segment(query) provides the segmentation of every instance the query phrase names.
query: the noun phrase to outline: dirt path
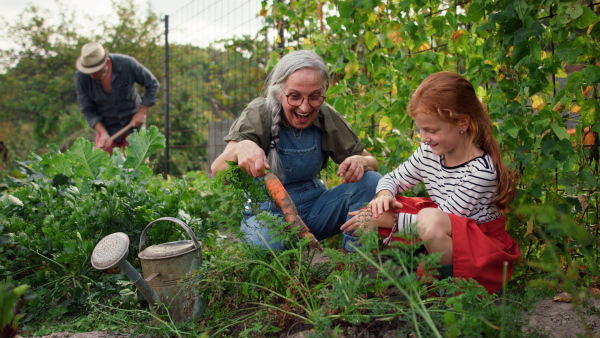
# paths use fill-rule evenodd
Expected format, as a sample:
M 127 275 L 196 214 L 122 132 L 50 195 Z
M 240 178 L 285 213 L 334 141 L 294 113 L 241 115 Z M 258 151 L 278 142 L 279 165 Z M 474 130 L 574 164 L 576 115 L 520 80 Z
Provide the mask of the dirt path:
M 600 316 L 597 314 L 586 314 L 588 311 L 578 314 L 573 304 L 566 302 L 560 302 L 553 299 L 544 299 L 537 304 L 528 321 L 528 326 L 523 330 L 528 333 L 543 333 L 546 337 L 555 338 L 585 336 L 590 333 L 592 337 L 600 337 Z M 600 310 L 600 300 L 592 298 L 588 300 L 588 308 L 597 310 L 594 312 L 596 313 Z M 586 332 L 586 324 L 589 331 Z

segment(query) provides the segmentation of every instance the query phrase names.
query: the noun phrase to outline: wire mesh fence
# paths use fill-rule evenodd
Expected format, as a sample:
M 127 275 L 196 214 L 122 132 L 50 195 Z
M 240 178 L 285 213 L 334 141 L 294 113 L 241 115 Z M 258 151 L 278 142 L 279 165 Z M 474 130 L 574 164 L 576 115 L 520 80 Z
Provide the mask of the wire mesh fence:
M 268 59 L 269 45 L 267 37 L 268 30 L 264 28 L 264 21 L 260 15 L 261 5 L 260 0 L 224 0 L 213 2 L 195 0 L 171 15 L 165 17 L 165 114 L 165 135 L 167 139 L 164 160 L 164 173 L 179 176 L 191 170 L 209 171 L 210 163 L 221 153 L 225 146 L 223 139 L 233 121 L 250 101 L 260 94 L 265 75 L 265 63 Z

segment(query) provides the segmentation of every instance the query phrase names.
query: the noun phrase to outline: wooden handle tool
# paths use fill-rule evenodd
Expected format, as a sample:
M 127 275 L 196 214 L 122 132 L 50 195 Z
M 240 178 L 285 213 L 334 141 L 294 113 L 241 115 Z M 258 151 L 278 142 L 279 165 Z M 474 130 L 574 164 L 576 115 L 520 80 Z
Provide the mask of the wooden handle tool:
M 111 143 L 113 141 L 120 136 L 126 132 L 134 126 L 132 125 L 134 124 L 130 123 L 129 124 L 120 130 L 116 133 L 111 136 L 110 139 Z

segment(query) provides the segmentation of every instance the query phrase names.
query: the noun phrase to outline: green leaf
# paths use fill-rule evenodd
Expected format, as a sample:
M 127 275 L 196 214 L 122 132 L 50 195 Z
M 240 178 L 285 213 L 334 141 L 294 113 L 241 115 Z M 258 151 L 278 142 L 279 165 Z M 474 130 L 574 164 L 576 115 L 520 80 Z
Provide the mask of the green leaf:
M 339 4 L 339 8 L 340 18 L 350 18 L 352 13 L 354 10 L 354 4 L 351 2 L 342 2 Z
M 529 49 L 527 43 L 527 41 L 523 41 L 515 45 L 514 48 L 512 52 L 512 61 L 514 65 L 516 65 L 525 57 L 529 54 Z
M 378 44 L 379 41 L 376 35 L 371 31 L 367 31 L 365 35 L 365 43 L 369 50 L 373 50 Z
M 21 297 L 25 291 L 29 289 L 29 285 L 21 285 L 14 288 L 13 292 L 17 297 Z
M 431 27 L 434 29 L 435 34 L 437 34 L 441 35 L 446 31 L 450 30 L 452 28 L 448 27 L 446 18 L 444 16 L 440 16 L 438 17 L 434 17 L 430 22 Z
M 596 83 L 600 82 L 600 66 L 592 65 L 594 66 L 589 66 L 584 68 L 581 72 L 582 73 L 584 77 L 586 82 L 592 83 Z
M 545 26 L 540 22 L 539 21 L 534 21 L 529 29 L 529 35 L 532 37 L 536 37 L 543 34 L 546 30 Z
M 542 143 L 542 149 L 541 147 L 542 154 L 547 155 L 549 155 L 556 151 L 557 147 L 557 143 L 552 139 L 548 139 Z
M 69 177 L 63 174 L 58 174 L 52 178 L 52 184 L 55 186 L 66 185 L 69 181 Z
M 526 29 L 522 27 L 516 31 L 516 32 L 514 36 L 514 44 L 516 45 L 524 41 L 526 41 L 529 36 L 529 31 Z
M 518 133 L 520 129 L 521 128 L 513 127 L 505 131 L 506 133 L 514 138 L 516 138 L 518 135 Z
M 330 16 L 325 19 L 327 23 L 328 26 L 332 28 L 331 29 L 335 31 L 343 29 L 340 21 L 338 17 L 336 16 Z
M 579 56 L 583 54 L 584 51 L 583 48 L 575 46 L 576 47 L 567 47 L 561 48 L 559 45 L 559 47 L 555 52 L 558 59 L 564 62 L 568 63 L 572 63 L 576 61 Z
M 580 174 L 580 178 L 581 182 L 586 184 L 587 186 L 584 188 L 591 188 L 600 187 L 600 182 L 599 182 L 597 177 L 587 168 L 585 168 Z
M 569 2 L 565 3 L 558 3 L 558 18 L 559 22 L 563 24 L 567 24 L 581 16 L 583 12 L 582 6 L 576 2 Z
M 520 28 L 523 27 L 523 22 L 519 19 L 516 17 L 512 17 L 506 22 L 505 27 L 505 36 L 508 37 L 511 35 Z
M 552 122 L 551 125 L 551 127 L 552 129 L 559 139 L 568 139 L 571 137 L 570 136 L 565 127 L 561 126 L 556 122 Z
M 555 169 L 557 168 L 559 164 L 557 160 L 553 159 L 548 159 L 550 160 L 543 161 L 542 166 L 541 164 L 541 169 Z
M 108 154 L 102 150 L 94 148 L 93 144 L 82 138 L 78 138 L 66 154 L 68 159 L 73 163 L 74 173 L 78 176 L 82 178 L 95 179 L 100 172 L 100 167 L 108 167 L 112 165 L 112 163 Z
M 280 56 L 279 52 L 275 51 L 274 51 L 270 54 L 268 63 L 266 68 L 267 72 L 271 71 L 279 61 L 280 57 Z
M 579 19 L 575 22 L 577 28 L 579 29 L 583 29 L 599 21 L 600 19 L 590 8 L 586 6 L 587 7 L 582 7 L 583 11 L 583 13 Z
M 165 147 L 165 137 L 161 134 L 156 126 L 153 126 L 149 129 L 142 128 L 138 133 L 131 134 L 128 138 L 130 144 L 125 151 L 127 156 L 124 165 L 125 167 L 133 169 L 140 169 L 148 174 L 152 173 L 145 162 L 148 157 L 157 150 Z
M 65 176 L 69 176 L 73 175 L 71 164 L 66 155 L 62 153 L 58 153 L 50 158 L 45 154 L 40 162 L 44 169 L 44 173 L 48 176 L 53 176 L 59 174 L 64 174 Z
M 478 21 L 484 16 L 485 12 L 485 8 L 484 6 L 474 2 L 471 2 L 471 3 L 467 10 L 467 20 L 470 21 Z

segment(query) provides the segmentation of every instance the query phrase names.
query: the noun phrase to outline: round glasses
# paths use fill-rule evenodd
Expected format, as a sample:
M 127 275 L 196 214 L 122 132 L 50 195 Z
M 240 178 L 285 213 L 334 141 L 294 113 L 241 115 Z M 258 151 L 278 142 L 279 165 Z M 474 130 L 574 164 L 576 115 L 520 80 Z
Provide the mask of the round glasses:
M 293 107 L 297 107 L 301 106 L 304 101 L 305 97 L 296 93 L 289 94 L 285 94 L 281 86 L 282 93 L 283 92 L 287 99 L 288 104 Z M 325 96 L 313 94 L 313 95 L 308 96 L 308 102 L 309 106 L 315 109 L 322 105 L 326 98 Z

